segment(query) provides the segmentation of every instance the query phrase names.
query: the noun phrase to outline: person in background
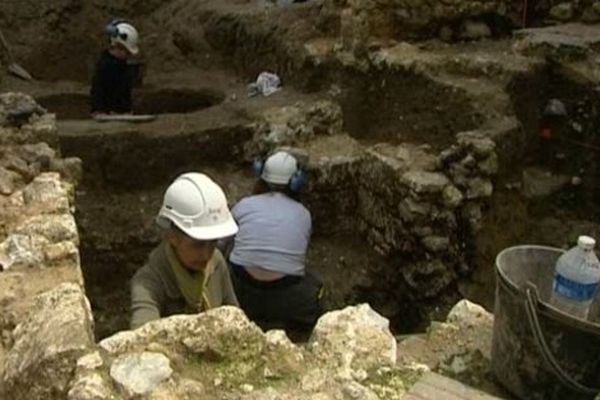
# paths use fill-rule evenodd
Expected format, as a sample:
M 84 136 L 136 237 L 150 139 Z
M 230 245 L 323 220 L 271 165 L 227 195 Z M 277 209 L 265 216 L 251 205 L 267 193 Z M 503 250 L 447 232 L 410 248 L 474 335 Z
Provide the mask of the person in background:
M 230 212 L 225 195 L 220 187 L 206 175 L 199 173 L 187 173 L 178 177 L 166 190 L 161 208 L 156 223 L 165 230 L 164 240 L 152 251 L 146 264 L 136 272 L 131 282 L 131 329 L 135 329 L 149 321 L 174 314 L 194 313 L 223 305 L 239 305 L 233 290 L 226 261 L 220 251 L 215 248 L 217 240 L 234 235 L 238 228 Z
M 312 229 L 311 214 L 297 199 L 305 183 L 305 175 L 296 158 L 288 152 L 279 151 L 262 161 L 255 162 L 255 171 L 259 177 L 255 187 L 254 194 L 241 200 L 232 209 L 233 216 L 239 226 L 239 230 L 233 241 L 229 257 L 233 285 L 241 307 L 249 318 L 265 329 L 277 327 L 296 329 L 311 328 L 322 312 L 319 299 L 321 292 L 322 284 L 316 277 L 306 271 L 305 260 Z
M 91 87 L 91 116 L 106 114 L 127 114 L 132 113 L 132 90 L 133 84 L 127 60 L 139 53 L 138 43 L 139 37 L 138 33 L 134 26 L 122 20 L 113 20 L 106 28 L 106 32 L 109 37 L 109 47 L 103 51 L 96 64 Z

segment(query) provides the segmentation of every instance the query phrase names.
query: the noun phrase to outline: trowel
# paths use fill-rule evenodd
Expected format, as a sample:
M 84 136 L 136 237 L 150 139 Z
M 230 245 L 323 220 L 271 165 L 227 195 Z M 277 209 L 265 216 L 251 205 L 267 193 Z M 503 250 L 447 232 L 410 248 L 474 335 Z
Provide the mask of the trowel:
M 9 64 L 7 68 L 9 72 L 18 77 L 22 79 L 30 81 L 33 80 L 32 76 L 21 66 L 15 62 L 6 40 L 1 30 L 0 31 L 0 43 L 4 49 L 7 56 L 8 62 Z

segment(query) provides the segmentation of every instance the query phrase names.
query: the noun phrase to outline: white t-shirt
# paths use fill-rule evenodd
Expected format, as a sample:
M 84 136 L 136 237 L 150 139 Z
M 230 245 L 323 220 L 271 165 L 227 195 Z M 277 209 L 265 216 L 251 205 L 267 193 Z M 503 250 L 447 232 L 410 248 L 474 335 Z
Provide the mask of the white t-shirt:
M 289 275 L 304 275 L 305 263 L 305 257 L 311 234 L 312 225 L 310 212 L 300 203 L 279 192 L 271 192 L 244 198 L 232 208 L 232 213 L 239 227 L 239 231 L 235 237 L 233 249 L 230 255 L 230 259 L 233 263 L 246 267 L 259 267 L 264 269 Z

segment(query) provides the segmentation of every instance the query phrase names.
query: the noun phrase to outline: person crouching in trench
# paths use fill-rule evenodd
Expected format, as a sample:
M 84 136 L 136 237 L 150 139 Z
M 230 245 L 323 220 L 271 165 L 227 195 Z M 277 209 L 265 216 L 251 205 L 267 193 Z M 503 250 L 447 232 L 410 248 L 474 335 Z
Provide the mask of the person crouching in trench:
M 237 234 L 238 228 L 230 212 L 225 195 L 220 187 L 206 175 L 199 173 L 187 173 L 178 177 L 166 190 L 161 208 L 157 220 L 158 225 L 165 229 L 165 238 L 151 253 L 146 264 L 136 272 L 131 282 L 131 317 L 130 328 L 135 329 L 150 321 L 175 314 L 195 313 L 223 305 L 238 305 L 238 301 L 232 287 L 227 264 L 222 254 L 216 247 L 217 240 Z

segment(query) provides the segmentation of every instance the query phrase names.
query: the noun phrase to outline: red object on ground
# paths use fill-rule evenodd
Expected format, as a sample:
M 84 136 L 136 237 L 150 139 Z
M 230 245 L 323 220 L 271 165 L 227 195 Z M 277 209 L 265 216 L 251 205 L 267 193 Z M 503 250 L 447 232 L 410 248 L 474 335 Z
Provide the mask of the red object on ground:
M 549 140 L 552 138 L 552 132 L 550 128 L 542 128 L 540 135 L 542 139 Z

